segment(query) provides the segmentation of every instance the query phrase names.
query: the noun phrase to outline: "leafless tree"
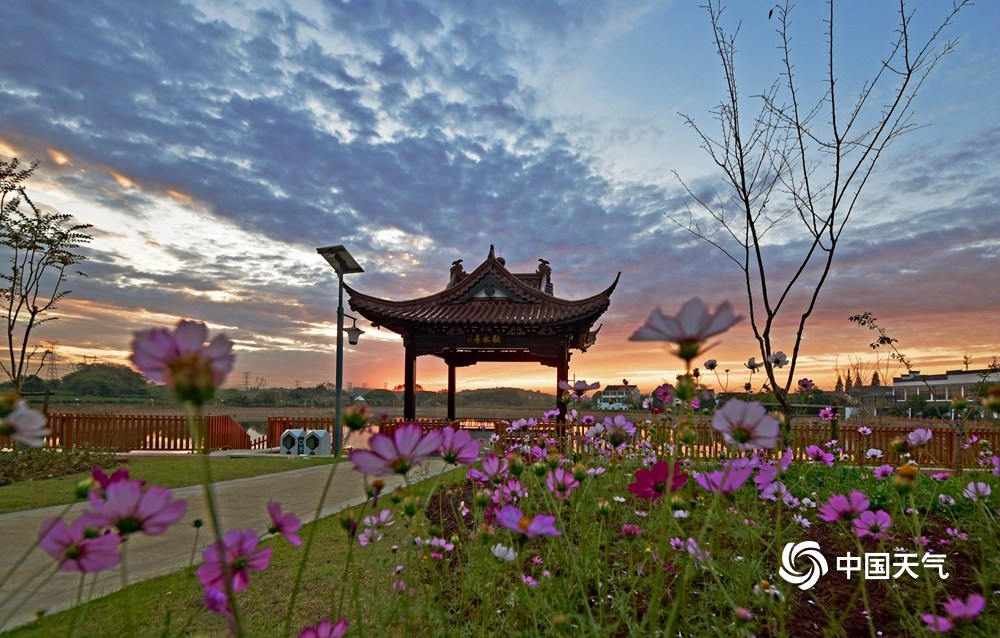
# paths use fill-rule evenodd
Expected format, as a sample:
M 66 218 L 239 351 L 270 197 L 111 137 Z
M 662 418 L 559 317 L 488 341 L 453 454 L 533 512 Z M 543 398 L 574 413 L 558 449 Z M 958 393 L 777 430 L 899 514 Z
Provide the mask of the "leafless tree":
M 30 178 L 38 163 L 25 167 L 15 158 L 9 161 L 0 160 L 0 255 L 9 263 L 9 269 L 0 269 L 0 300 L 6 324 L 6 352 L 0 363 L 0 368 L 13 383 L 15 391 L 20 392 L 24 379 L 40 372 L 50 352 L 30 343 L 30 335 L 37 326 L 57 318 L 45 315 L 56 307 L 56 303 L 71 291 L 62 289 L 72 266 L 85 258 L 75 250 L 92 238 L 85 232 L 91 225 L 74 223 L 70 215 L 42 210 L 27 196 L 24 183 Z
M 725 95 L 712 113 L 719 129 L 711 135 L 690 116 L 681 115 L 700 138 L 701 146 L 722 173 L 725 190 L 698 191 L 676 175 L 694 203 L 682 215 L 668 215 L 672 221 L 718 249 L 739 268 L 744 277 L 751 326 L 764 361 L 767 378 L 786 416 L 786 441 L 792 409 L 789 397 L 805 328 L 829 275 L 840 239 L 878 162 L 892 142 L 918 126 L 913 119 L 913 101 L 939 60 L 956 46 L 955 40 L 942 41 L 943 35 L 967 1 L 952 3 L 939 23 L 921 39 L 911 32 L 913 13 L 899 0 L 898 23 L 883 59 L 873 65 L 867 80 L 854 95 L 842 96 L 835 61 L 835 16 L 833 0 L 827 3 L 825 62 L 827 66 L 819 98 L 807 99 L 807 91 L 801 88 L 793 55 L 791 31 L 792 3 L 787 1 L 773 10 L 782 66 L 780 77 L 763 93 L 746 100 L 737 81 L 737 39 L 740 27 L 728 32 L 722 25 L 724 8 L 715 0 L 706 5 L 725 82 Z M 775 326 L 786 315 L 795 320 L 795 334 L 783 380 L 772 356 L 783 349 Z M 790 249 L 802 249 L 791 257 L 792 265 L 787 264 Z

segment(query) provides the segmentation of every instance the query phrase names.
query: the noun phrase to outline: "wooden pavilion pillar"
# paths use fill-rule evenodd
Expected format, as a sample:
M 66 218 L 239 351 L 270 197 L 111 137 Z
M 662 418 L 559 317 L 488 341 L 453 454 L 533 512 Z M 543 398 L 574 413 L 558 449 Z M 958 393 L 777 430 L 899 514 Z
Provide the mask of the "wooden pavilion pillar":
M 568 347 L 564 347 L 558 356 L 556 368 L 557 369 L 556 392 L 556 407 L 558 411 L 557 422 L 564 423 L 567 410 L 567 405 L 563 398 L 563 390 L 559 386 L 559 381 L 568 381 L 569 357 L 569 352 Z
M 448 362 L 448 389 L 447 412 L 447 419 L 453 422 L 456 418 L 456 402 L 455 398 L 456 394 L 456 377 L 455 364 Z
M 403 419 L 416 419 L 416 401 L 415 396 L 416 374 L 416 360 L 417 356 L 414 347 L 408 343 L 404 345 L 404 400 Z

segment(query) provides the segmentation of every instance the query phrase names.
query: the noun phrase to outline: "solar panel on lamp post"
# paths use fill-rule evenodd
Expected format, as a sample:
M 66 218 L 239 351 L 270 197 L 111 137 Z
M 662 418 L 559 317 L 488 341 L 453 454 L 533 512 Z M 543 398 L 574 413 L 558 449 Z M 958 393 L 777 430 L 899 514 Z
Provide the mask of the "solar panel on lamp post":
M 317 252 L 332 266 L 338 277 L 337 345 L 336 368 L 335 422 L 332 455 L 339 456 L 342 445 L 342 419 L 343 355 L 344 314 L 343 301 L 343 275 L 359 273 L 364 271 L 343 245 L 317 248 Z M 351 343 L 355 344 L 360 333 L 352 333 Z

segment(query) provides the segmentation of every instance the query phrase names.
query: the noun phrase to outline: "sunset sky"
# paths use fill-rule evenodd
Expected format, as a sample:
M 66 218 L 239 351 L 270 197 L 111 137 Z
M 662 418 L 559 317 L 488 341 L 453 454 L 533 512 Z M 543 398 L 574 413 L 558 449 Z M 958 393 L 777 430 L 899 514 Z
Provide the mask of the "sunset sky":
M 572 356 L 570 371 L 576 378 L 615 384 L 626 378 L 647 392 L 682 369 L 665 345 L 626 340 L 657 305 L 670 315 L 694 295 L 713 305 L 729 299 L 742 315 L 747 307 L 741 273 L 719 252 L 669 221 L 690 203 L 674 172 L 700 193 L 718 186 L 719 176 L 680 113 L 689 115 L 710 132 L 723 85 L 706 12 L 695 1 L 322 1 L 274 0 L 123 3 L 117 0 L 8 1 L 4 13 L 5 54 L 0 63 L 0 156 L 42 161 L 28 188 L 35 202 L 95 226 L 81 271 L 53 321 L 36 331 L 36 342 L 57 342 L 61 374 L 86 355 L 124 363 L 132 331 L 192 317 L 236 340 L 237 365 L 227 385 L 310 386 L 335 379 L 336 276 L 315 248 L 343 243 L 366 271 L 347 282 L 360 291 L 394 300 L 442 291 L 455 258 L 470 271 L 485 259 L 492 244 L 514 272 L 531 272 L 541 257 L 551 262 L 556 296 L 575 300 L 600 292 L 622 273 L 595 347 Z M 859 203 L 807 332 L 797 374 L 831 388 L 838 368 L 875 366 L 870 333 L 847 322 L 849 315 L 871 311 L 923 373 L 962 368 L 965 354 L 981 369 L 1000 353 L 1000 110 L 1000 3 L 982 2 L 961 12 L 945 36 L 960 41 L 929 78 L 914 104 L 916 130 L 889 147 Z M 893 3 L 850 0 L 836 10 L 838 87 L 846 96 L 876 70 L 894 35 Z M 733 2 L 723 23 L 740 27 L 737 70 L 748 101 L 778 78 L 780 59 L 771 2 Z M 391 387 L 402 382 L 403 347 L 398 336 L 359 321 L 365 336 L 345 353 L 345 380 L 354 386 Z M 808 88 L 823 79 L 823 2 L 800 2 L 792 14 L 797 71 Z M 459 370 L 459 387 L 519 386 L 552 391 L 555 371 L 535 364 L 480 365 Z M 759 353 L 746 320 L 726 333 L 712 352 L 733 388 L 748 380 L 743 361 Z M 788 279 L 802 250 L 801 239 L 779 233 L 767 246 L 777 280 Z M 914 2 L 913 39 L 922 41 L 952 3 Z M 446 386 L 444 365 L 426 356 L 418 361 L 417 381 L 430 390 Z M 881 374 L 902 373 L 883 356 Z M 721 390 L 726 378 L 705 380 Z

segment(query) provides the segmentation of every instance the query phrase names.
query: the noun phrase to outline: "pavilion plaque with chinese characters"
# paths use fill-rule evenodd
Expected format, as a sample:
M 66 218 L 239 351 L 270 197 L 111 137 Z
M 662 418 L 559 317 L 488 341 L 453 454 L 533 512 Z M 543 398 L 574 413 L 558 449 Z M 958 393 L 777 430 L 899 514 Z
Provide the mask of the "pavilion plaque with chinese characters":
M 594 324 L 607 309 L 620 275 L 602 293 L 580 300 L 564 300 L 554 295 L 549 262 L 540 258 L 536 272 L 514 273 L 508 270 L 503 259 L 496 256 L 492 245 L 486 260 L 472 272 L 466 273 L 459 259 L 452 263 L 447 285 L 441 292 L 425 297 L 402 301 L 386 300 L 362 293 L 346 285 L 351 309 L 367 319 L 376 327 L 385 328 L 402 336 L 405 350 L 404 377 L 404 418 L 416 418 L 416 358 L 429 354 L 442 358 L 448 366 L 448 419 L 455 419 L 455 368 L 476 365 L 479 361 L 534 362 L 556 368 L 555 390 L 560 414 L 566 413 L 557 381 L 567 380 L 571 350 L 585 351 L 594 344 L 600 327 L 594 329 Z

